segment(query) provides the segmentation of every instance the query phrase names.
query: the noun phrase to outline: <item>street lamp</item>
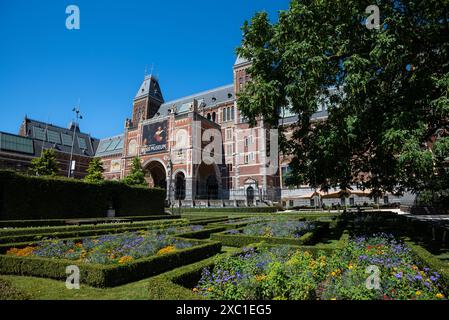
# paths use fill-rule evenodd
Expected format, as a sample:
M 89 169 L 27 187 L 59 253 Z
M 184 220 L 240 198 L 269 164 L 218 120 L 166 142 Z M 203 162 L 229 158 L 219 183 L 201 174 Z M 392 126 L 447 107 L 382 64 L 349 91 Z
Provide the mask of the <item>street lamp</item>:
M 76 135 L 76 131 L 80 119 L 83 119 L 82 115 L 80 113 L 79 107 L 76 107 L 72 109 L 72 112 L 75 112 L 75 124 L 73 128 L 73 133 L 72 144 L 71 148 L 70 159 L 68 169 L 68 177 L 70 178 L 72 175 L 72 168 L 73 154 L 74 144 Z M 73 168 L 73 171 L 75 171 L 75 168 Z

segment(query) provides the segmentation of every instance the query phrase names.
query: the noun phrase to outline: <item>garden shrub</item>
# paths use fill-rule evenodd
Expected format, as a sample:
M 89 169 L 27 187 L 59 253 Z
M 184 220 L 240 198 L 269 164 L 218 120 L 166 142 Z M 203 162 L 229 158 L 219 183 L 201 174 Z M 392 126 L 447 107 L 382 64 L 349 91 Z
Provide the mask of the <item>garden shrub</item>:
M 160 189 L 152 189 L 137 187 L 131 187 L 119 182 L 106 181 L 99 183 L 89 183 L 73 179 L 48 177 L 39 177 L 27 176 L 8 171 L 0 171 L 0 220 L 19 220 L 77 218 L 83 218 L 104 217 L 111 204 L 116 211 L 116 216 L 132 215 L 136 216 L 145 215 L 159 215 L 164 213 L 165 191 Z

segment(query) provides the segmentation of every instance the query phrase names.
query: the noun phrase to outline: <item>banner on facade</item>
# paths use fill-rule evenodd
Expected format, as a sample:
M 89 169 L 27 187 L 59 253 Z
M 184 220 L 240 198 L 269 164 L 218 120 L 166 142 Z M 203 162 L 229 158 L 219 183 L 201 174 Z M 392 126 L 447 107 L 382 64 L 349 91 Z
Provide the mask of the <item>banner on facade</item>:
M 143 127 L 142 146 L 142 154 L 149 154 L 163 152 L 167 149 L 167 121 L 165 120 L 159 122 L 148 124 Z

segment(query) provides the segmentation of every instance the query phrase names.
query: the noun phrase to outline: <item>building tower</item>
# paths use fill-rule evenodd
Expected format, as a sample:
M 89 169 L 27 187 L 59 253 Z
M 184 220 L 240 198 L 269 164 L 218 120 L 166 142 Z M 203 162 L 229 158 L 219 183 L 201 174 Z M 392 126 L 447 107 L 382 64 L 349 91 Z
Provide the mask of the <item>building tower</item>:
M 146 75 L 134 99 L 133 104 L 132 126 L 137 128 L 139 121 L 149 119 L 153 117 L 156 113 L 160 106 L 164 101 L 157 78 L 152 75 Z

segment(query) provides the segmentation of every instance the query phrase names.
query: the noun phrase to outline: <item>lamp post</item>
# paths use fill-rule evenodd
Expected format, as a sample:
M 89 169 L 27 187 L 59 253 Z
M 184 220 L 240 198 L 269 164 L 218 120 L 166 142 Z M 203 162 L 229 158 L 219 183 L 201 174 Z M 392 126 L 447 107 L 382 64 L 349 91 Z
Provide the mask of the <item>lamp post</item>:
M 80 119 L 83 119 L 82 115 L 80 113 L 79 107 L 76 107 L 71 110 L 74 112 L 75 112 L 75 124 L 73 130 L 73 135 L 71 148 L 70 159 L 68 169 L 68 177 L 70 178 L 72 175 L 72 168 L 73 154 L 74 144 L 76 135 L 76 131 Z

